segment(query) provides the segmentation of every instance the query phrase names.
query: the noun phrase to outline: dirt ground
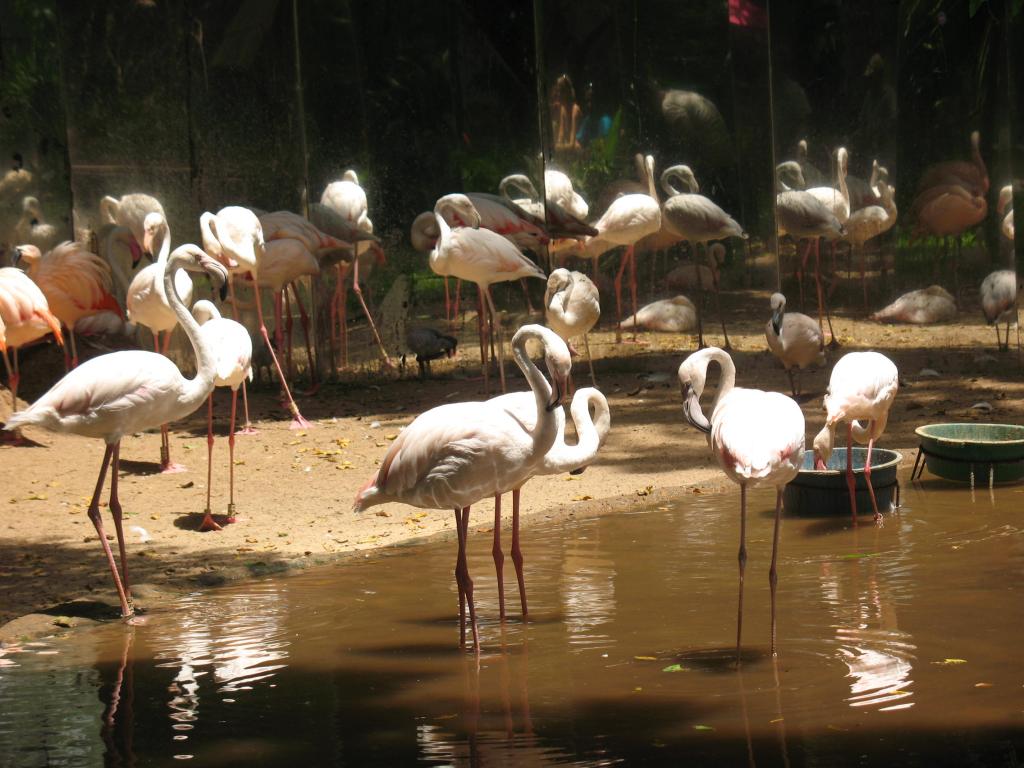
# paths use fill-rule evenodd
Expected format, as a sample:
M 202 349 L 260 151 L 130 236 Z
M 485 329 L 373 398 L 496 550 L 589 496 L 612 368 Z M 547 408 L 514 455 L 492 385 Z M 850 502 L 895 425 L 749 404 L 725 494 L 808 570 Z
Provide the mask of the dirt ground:
M 437 535 L 453 535 L 453 514 L 389 504 L 358 515 L 350 510 L 356 492 L 374 473 L 392 438 L 420 412 L 440 403 L 483 397 L 471 322 L 466 324 L 458 359 L 435 364 L 433 380 L 412 379 L 374 373 L 356 381 L 325 384 L 316 396 L 300 397 L 300 407 L 314 427 L 293 432 L 272 388 L 256 389 L 249 400 L 258 435 L 238 437 L 236 451 L 237 521 L 220 532 L 196 532 L 206 496 L 205 408 L 172 428 L 172 458 L 188 466 L 185 474 L 157 474 L 159 431 L 123 438 L 120 495 L 127 519 L 129 564 L 138 606 L 152 610 L 171 593 L 285 569 L 314 566 Z M 670 498 L 728 488 L 701 435 L 684 423 L 675 370 L 697 341 L 694 336 L 642 333 L 640 344 L 614 344 L 614 334 L 605 327 L 591 337 L 599 384 L 611 403 L 612 432 L 598 459 L 583 475 L 537 478 L 523 492 L 524 525 L 553 517 L 591 515 L 662 503 Z M 0 623 L 36 611 L 45 625 L 69 623 L 66 617 L 98 604 L 101 618 L 117 615 L 112 583 L 86 509 L 103 453 L 101 441 L 28 429 L 28 445 L 0 447 L 3 483 L 0 487 Z M 967 302 L 956 323 L 933 327 L 881 326 L 839 312 L 834 321 L 841 350 L 830 352 L 828 368 L 804 372 L 802 405 L 807 421 L 807 446 L 824 421 L 821 400 L 832 363 L 845 351 L 874 348 L 891 356 L 900 369 L 902 382 L 881 446 L 903 451 L 905 465 L 913 463 L 917 443 L 913 428 L 930 422 L 972 420 L 1019 423 L 1024 422 L 1024 379 L 1016 351 L 997 353 L 993 330 L 984 324 L 975 302 Z M 789 392 L 785 371 L 767 351 L 763 330 L 768 313 L 768 292 L 747 291 L 724 297 L 738 385 Z M 223 513 L 227 504 L 227 416 L 229 392 L 217 391 L 213 511 Z M 490 547 L 494 505 L 486 501 L 473 508 L 472 547 Z M 723 338 L 711 312 L 707 342 L 720 345 Z M 584 361 L 575 366 L 577 383 L 589 384 Z M 5 635 L 18 634 L 25 623 L 14 623 Z M 511 388 L 525 388 L 517 374 Z

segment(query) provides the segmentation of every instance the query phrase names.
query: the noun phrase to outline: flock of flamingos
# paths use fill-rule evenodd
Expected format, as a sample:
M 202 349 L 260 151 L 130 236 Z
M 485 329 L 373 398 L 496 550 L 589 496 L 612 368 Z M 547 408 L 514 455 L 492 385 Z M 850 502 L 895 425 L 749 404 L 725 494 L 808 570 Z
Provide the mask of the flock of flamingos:
M 0 343 L 16 410 L 4 427 L 15 432 L 28 425 L 102 439 L 107 446 L 88 510 L 106 557 L 125 618 L 133 615 L 118 485 L 121 436 L 158 427 L 162 429 L 161 469 L 172 472 L 166 426 L 208 404 L 212 456 L 212 390 L 217 386 L 232 388 L 229 450 L 234 453 L 238 392 L 252 376 L 253 340 L 248 330 L 205 299 L 192 304 L 191 272 L 205 273 L 238 318 L 243 305 L 234 293 L 235 280 L 252 281 L 260 340 L 269 353 L 295 426 L 306 426 L 276 355 L 282 346 L 282 304 L 295 298 L 308 336 L 308 317 L 293 281 L 336 263 L 341 274 L 331 308 L 331 328 L 345 348 L 348 273 L 385 362 L 389 359 L 361 294 L 359 272 L 383 256 L 356 173 L 329 184 L 308 217 L 233 206 L 200 216 L 202 243 L 174 247 L 161 203 L 145 193 L 103 199 L 99 253 L 73 241 L 41 247 L 31 241 L 42 234 L 36 199 L 25 198 L 33 218 L 16 267 L 0 268 Z M 700 313 L 685 297 L 637 307 L 636 253 L 686 241 L 700 258 L 687 267 L 691 286 L 717 290 L 723 239 L 748 237 L 738 223 L 700 191 L 694 173 L 685 165 L 671 166 L 660 177 L 666 200 L 657 197 L 653 156 L 637 156 L 640 182 L 623 182 L 599 219 L 587 224 L 588 206 L 564 173 L 547 170 L 543 200 L 525 175 L 506 177 L 499 194 L 447 194 L 413 223 L 413 247 L 429 252 L 429 266 L 446 280 L 446 315 L 454 317 L 446 278 L 474 282 L 478 286 L 480 351 L 486 382 L 495 331 L 501 387 L 505 391 L 504 346 L 490 284 L 524 278 L 546 278 L 545 325 L 525 324 L 511 338 L 511 354 L 531 389 L 485 400 L 441 405 L 418 416 L 391 444 L 376 473 L 356 495 L 355 512 L 389 501 L 456 512 L 461 641 L 465 645 L 467 607 L 475 651 L 479 654 L 476 615 L 466 553 L 470 507 L 483 498 L 495 498 L 494 556 L 502 617 L 505 611 L 500 535 L 501 495 L 513 492 L 512 555 L 524 617 L 528 610 L 519 535 L 519 490 L 532 476 L 581 470 L 594 461 L 610 429 L 609 405 L 596 386 L 576 389 L 570 407 L 576 438 L 567 444 L 563 401 L 571 392 L 571 338 L 583 337 L 593 380 L 587 334 L 600 319 L 599 289 L 585 274 L 559 267 L 548 275 L 521 250 L 548 247 L 552 253 L 590 258 L 596 278 L 600 255 L 625 246 L 614 280 L 618 339 L 624 326 L 690 330 L 680 312 Z M 862 258 L 865 243 L 893 226 L 897 214 L 888 174 L 876 161 L 868 183 L 847 175 L 848 151 L 835 151 L 836 180 L 824 180 L 803 157 L 777 167 L 779 233 L 807 243 L 799 260 L 802 271 L 813 253 L 819 319 L 788 311 L 782 293 L 773 294 L 765 339 L 790 376 L 793 396 L 735 386 L 736 369 L 727 351 L 702 344 L 678 368 L 686 422 L 704 434 L 723 471 L 741 490 L 737 651 L 741 643 L 747 488 L 766 484 L 777 489 L 771 570 L 771 650 L 775 652 L 776 567 L 783 488 L 803 466 L 806 424 L 796 398 L 799 369 L 824 362 L 826 302 L 818 243 L 845 239 Z M 854 441 L 867 444 L 866 477 L 876 521 L 880 515 L 870 483 L 870 458 L 898 389 L 895 363 L 878 352 L 850 352 L 835 363 L 825 398 L 826 422 L 812 442 L 816 469 L 827 467 L 839 422 L 847 422 L 846 475 L 856 524 L 857 507 L 850 447 Z M 972 160 L 936 163 L 923 176 L 912 212 L 920 232 L 955 238 L 987 216 L 988 177 L 974 133 Z M 67 330 L 66 375 L 32 405 L 17 412 L 18 348 L 51 333 L 63 347 Z M 74 334 L 121 321 L 121 295 L 129 318 L 153 332 L 154 351 L 117 351 L 79 363 Z M 982 302 L 987 322 L 1007 325 L 1014 319 L 1018 284 L 1013 270 L 989 274 L 982 285 Z M 940 320 L 950 294 L 934 286 L 907 294 L 879 316 L 920 323 Z M 196 375 L 188 380 L 166 355 L 171 331 L 180 324 L 195 351 Z M 419 330 L 408 338 L 422 364 L 454 349 L 451 336 Z M 109 504 L 119 549 L 119 567 L 104 531 L 98 502 L 111 469 Z M 273 290 L 276 344 L 269 338 L 258 286 Z M 712 363 L 722 371 L 710 412 L 699 403 Z M 201 529 L 218 529 L 210 510 L 211 465 L 208 461 L 207 506 Z M 623 322 L 623 281 L 628 271 L 632 314 Z M 541 344 L 545 373 L 526 352 L 530 340 Z M 998 204 L 1003 215 L 1011 198 L 1004 189 Z M 1012 238 L 1012 211 L 1002 230 Z M 153 263 L 134 271 L 144 253 Z M 234 511 L 232 460 L 229 514 Z

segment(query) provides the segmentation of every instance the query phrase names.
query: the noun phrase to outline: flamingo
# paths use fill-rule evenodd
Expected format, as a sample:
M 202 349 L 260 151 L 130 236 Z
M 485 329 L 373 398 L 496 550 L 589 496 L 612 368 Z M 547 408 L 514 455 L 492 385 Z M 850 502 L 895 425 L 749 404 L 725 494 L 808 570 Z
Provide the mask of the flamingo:
M 838 221 L 844 227 L 851 214 L 850 196 L 846 181 L 848 170 L 848 151 L 843 147 L 836 149 L 836 185 L 810 187 L 805 192 L 819 201 Z M 831 333 L 831 322 L 827 307 L 827 301 L 822 289 L 820 258 L 820 238 L 813 238 L 813 246 L 815 250 L 815 276 L 817 295 L 819 306 L 819 325 L 823 309 L 829 320 Z M 809 242 L 801 262 L 801 267 L 798 277 L 802 292 L 802 273 L 811 250 L 812 242 Z M 835 263 L 836 238 L 829 238 L 833 268 Z
M 1013 200 L 1013 193 L 1011 185 L 1006 185 L 1001 188 L 998 198 L 997 207 L 998 212 L 1003 218 L 1000 228 L 1002 235 L 1012 243 L 1014 239 L 1015 230 L 1012 204 Z
M 382 356 L 385 367 L 392 368 L 391 363 L 370 312 L 363 297 L 359 281 L 360 256 L 372 248 L 380 261 L 384 261 L 384 253 L 379 244 L 379 240 L 373 233 L 373 224 L 368 215 L 368 204 L 365 192 L 359 184 L 358 176 L 354 170 L 349 169 L 343 175 L 343 180 L 328 184 L 321 196 L 320 209 L 312 213 L 320 225 L 330 221 L 327 231 L 341 238 L 355 243 L 355 256 L 350 262 L 340 263 L 334 303 L 331 316 L 332 340 L 334 336 L 334 317 L 340 317 L 343 349 L 343 364 L 348 365 L 347 348 L 347 286 L 343 284 L 349 267 L 353 270 L 352 287 L 361 305 Z M 338 225 L 345 222 L 357 230 L 350 236 L 339 230 Z M 334 217 L 329 216 L 328 211 L 338 215 Z
M 513 174 L 502 179 L 499 186 L 499 192 L 505 199 L 543 224 L 546 233 L 550 239 L 576 239 L 584 236 L 597 234 L 597 230 L 581 218 L 576 216 L 563 206 L 554 197 L 549 196 L 542 201 L 532 181 L 525 174 Z M 512 190 L 517 190 L 526 197 L 516 198 L 512 197 Z
M 199 325 L 199 333 L 213 354 L 215 372 L 214 387 L 222 386 L 231 387 L 232 395 L 229 435 L 229 489 L 228 522 L 234 522 L 235 509 L 234 494 L 234 458 L 235 430 L 238 390 L 245 378 L 252 380 L 252 341 L 246 328 L 239 323 L 222 317 L 216 306 L 211 301 L 201 300 L 193 306 L 192 313 Z M 213 520 L 211 509 L 213 434 L 213 392 L 211 389 L 208 399 L 208 462 L 206 508 L 199 530 L 221 530 L 221 526 Z
M 132 322 L 147 326 L 153 334 L 154 351 L 167 355 L 173 331 L 178 324 L 178 317 L 169 296 L 164 293 L 164 278 L 170 258 L 162 252 L 155 262 L 145 267 L 136 274 L 128 288 L 126 304 L 128 317 Z M 166 423 L 161 426 L 160 469 L 161 473 L 176 473 L 185 471 L 185 466 L 171 462 L 169 451 L 169 429 Z M 188 305 L 192 302 L 193 284 L 186 270 L 178 270 L 174 276 L 175 289 L 179 298 Z M 161 332 L 165 333 L 162 348 L 158 338 Z
M 720 284 L 721 266 L 725 259 L 726 249 L 721 243 L 712 243 L 708 250 L 708 264 L 685 263 L 673 268 L 664 278 L 665 285 L 672 290 L 688 290 L 696 288 L 701 291 L 710 288 L 717 291 Z
M 489 230 L 466 226 L 452 229 L 445 216 L 458 216 L 464 221 L 479 224 L 479 216 L 468 196 L 456 193 L 444 196 L 437 201 L 434 211 L 436 225 L 440 234 L 436 245 L 429 258 L 430 267 L 436 273 L 443 276 L 450 275 L 476 283 L 481 297 L 481 305 L 486 307 L 492 325 L 499 328 L 498 355 L 502 391 L 505 391 L 504 361 L 499 322 L 489 287 L 492 283 L 515 280 L 526 277 L 545 279 L 544 272 L 507 239 Z M 484 324 L 482 314 L 479 319 L 481 359 L 486 387 L 488 374 Z
M 561 268 L 554 271 L 549 275 L 544 299 L 546 323 L 568 344 L 571 338 L 579 335 L 583 336 L 592 383 L 596 386 L 596 380 L 593 367 L 588 335 L 600 318 L 599 292 L 596 286 L 587 276 L 579 272 Z
M 164 275 L 164 289 L 197 355 L 197 375 L 191 380 L 184 378 L 176 366 L 164 355 L 142 351 L 120 351 L 90 359 L 68 373 L 26 410 L 11 417 L 4 428 L 10 430 L 29 425 L 40 426 L 48 430 L 104 439 L 106 447 L 95 489 L 87 512 L 103 548 L 119 598 L 122 616 L 127 618 L 133 614 L 118 489 L 120 440 L 123 436 L 188 416 L 199 407 L 213 388 L 216 374 L 214 353 L 199 331 L 199 327 L 174 291 L 173 276 L 178 269 L 205 270 L 216 284 L 223 284 L 227 277 L 226 270 L 194 245 L 184 245 L 170 255 Z M 109 465 L 112 469 L 109 505 L 116 530 L 121 566 L 119 571 L 106 538 L 98 504 Z
M 895 201 L 895 188 L 891 187 L 882 179 L 878 179 L 876 183 L 880 201 L 879 205 L 870 205 L 854 211 L 850 215 L 845 224 L 847 231 L 846 239 L 851 243 L 851 253 L 855 250 L 860 250 L 860 267 L 864 305 L 867 309 L 867 293 L 864 244 L 869 240 L 874 239 L 892 228 L 896 221 L 898 213 Z
M 534 424 L 531 429 L 506 409 L 487 402 L 463 402 L 438 406 L 420 415 L 398 435 L 383 458 L 379 472 L 357 494 L 353 510 L 358 513 L 381 503 L 398 502 L 425 509 L 455 509 L 459 549 L 455 573 L 460 596 L 460 646 L 464 641 L 465 630 L 463 601 L 468 602 L 474 649 L 480 654 L 472 583 L 465 558 L 470 507 L 479 500 L 519 487 L 532 475 L 555 443 L 557 432 L 557 411 L 572 363 L 566 345 L 556 333 L 540 325 L 523 325 L 512 339 L 513 355 L 531 387 L 534 404 Z M 526 345 L 531 338 L 543 343 L 548 371 L 552 379 L 550 384 L 527 354 Z
M 223 263 L 232 272 L 251 275 L 254 282 L 258 285 L 260 267 L 265 257 L 265 244 L 261 225 L 255 213 L 248 209 L 238 206 L 228 206 L 217 213 L 205 212 L 199 217 L 204 246 L 208 252 Z M 277 372 L 293 418 L 291 429 L 307 429 L 312 426 L 303 418 L 288 386 L 286 378 L 271 344 L 264 320 L 259 290 L 255 290 L 255 294 L 260 333 Z M 246 429 L 250 423 L 246 416 Z
M 911 206 L 911 218 L 916 220 L 914 236 L 931 235 L 941 238 L 948 252 L 948 237 L 956 237 L 956 247 L 953 251 L 953 263 L 954 293 L 959 293 L 957 258 L 962 236 L 967 231 L 984 221 L 988 212 L 987 202 L 982 194 L 973 191 L 959 184 L 953 183 L 927 188 L 916 197 Z
M 766 325 L 765 332 L 769 350 L 783 365 L 790 380 L 793 399 L 798 398 L 798 388 L 793 369 L 801 370 L 812 364 L 823 366 L 825 362 L 823 335 L 819 326 L 813 319 L 804 314 L 796 312 L 786 312 L 786 297 L 780 293 L 774 293 L 770 300 L 772 313 L 771 318 Z
M 647 193 L 628 194 L 615 199 L 594 226 L 598 230 L 598 234 L 587 238 L 584 245 L 584 255 L 593 260 L 595 278 L 599 256 L 616 246 L 626 246 L 626 252 L 615 279 L 617 319 L 616 341 L 621 341 L 622 319 L 621 283 L 623 274 L 628 265 L 631 270 L 630 275 L 633 315 L 637 314 L 637 301 L 636 270 L 634 255 L 634 245 L 645 237 L 658 231 L 661 226 L 662 214 L 654 182 L 654 158 L 648 154 L 642 161 L 647 183 Z M 636 339 L 636 326 L 634 325 L 634 342 Z
M 21 245 L 16 248 L 17 264 L 24 261 L 29 276 L 40 288 L 46 298 L 50 311 L 67 327 L 70 339 L 71 357 L 64 360 L 68 368 L 78 366 L 74 327 L 79 320 L 105 311 L 112 311 L 123 318 L 120 306 L 111 294 L 112 286 L 111 270 L 105 261 L 75 242 L 64 241 L 44 256 L 36 245 Z
M 994 326 L 997 334 L 997 347 L 1000 351 L 1009 349 L 1009 326 L 1011 322 L 1017 322 L 1017 303 L 1020 287 L 1016 272 L 1012 270 L 999 270 L 989 274 L 983 281 L 980 289 L 983 313 L 987 323 Z M 1006 321 L 1006 339 L 1004 347 L 999 332 L 999 323 Z
M 813 195 L 807 192 L 786 189 L 776 195 L 776 213 L 779 237 L 789 234 L 795 239 L 808 238 L 816 245 L 820 237 L 834 239 L 843 236 L 847 233 L 846 229 L 834 214 Z M 823 331 L 822 320 L 823 293 L 820 281 L 820 253 L 816 247 L 816 283 L 819 300 L 819 312 L 818 323 Z M 835 344 L 835 336 L 829 316 L 831 343 Z
M 45 296 L 37 285 L 22 270 L 12 267 L 0 268 L 0 319 L 4 324 L 3 341 L 3 359 L 8 375 L 8 381 L 12 397 L 12 410 L 17 411 L 17 392 L 20 379 L 18 349 L 52 332 L 60 347 L 64 346 L 59 319 L 50 311 Z M 13 369 L 7 354 L 7 347 L 13 348 Z
M 546 169 L 544 173 L 545 200 L 552 202 L 580 221 L 586 221 L 589 211 L 589 206 L 579 193 L 575 191 L 571 179 L 563 172 L 553 169 Z
M 557 430 L 555 441 L 535 471 L 534 476 L 568 473 L 579 474 L 594 461 L 598 452 L 605 442 L 611 426 L 609 406 L 604 395 L 597 388 L 586 387 L 576 391 L 571 402 L 570 411 L 577 437 L 576 445 L 567 445 L 564 440 L 565 416 L 562 408 L 556 408 Z M 533 430 L 536 417 L 533 394 L 529 392 L 515 392 L 495 397 L 487 401 L 489 405 L 502 408 L 522 422 L 526 429 Z M 523 618 L 528 613 L 519 529 L 520 493 L 524 483 L 512 489 L 513 506 L 511 555 L 516 571 Z M 494 528 L 492 554 L 495 564 L 498 587 L 500 618 L 505 618 L 503 571 L 504 557 L 500 543 L 501 520 L 501 494 L 495 494 Z M 594 417 L 589 413 L 592 406 L 594 410 Z
M 825 426 L 814 439 L 815 467 L 824 471 L 832 452 L 837 424 L 843 420 L 848 420 L 847 457 L 846 476 L 854 525 L 857 523 L 855 480 L 852 467 L 852 439 L 868 445 L 864 473 L 876 521 L 881 519 L 871 481 L 870 459 L 874 443 L 884 432 L 890 408 L 898 389 L 898 371 L 896 365 L 886 356 L 874 351 L 846 353 L 835 365 L 831 373 L 829 387 L 824 399 L 827 416 Z M 861 425 L 861 420 L 867 420 L 867 427 Z
M 307 365 L 311 378 L 315 378 L 315 367 L 313 363 L 313 349 L 309 334 L 309 319 L 294 282 L 304 276 L 319 277 L 321 273 L 320 262 L 303 241 L 291 238 L 266 240 L 264 260 L 260 271 L 258 287 L 270 289 L 274 298 L 275 342 L 280 350 L 284 345 L 284 335 L 282 317 L 283 300 L 291 288 L 300 311 L 300 318 L 306 342 Z M 288 331 L 286 356 L 290 375 L 292 355 L 292 319 L 289 311 L 286 323 Z
M 34 245 L 41 250 L 50 250 L 58 241 L 57 227 L 45 222 L 39 201 L 36 197 L 28 196 L 22 200 L 22 215 L 15 227 L 15 237 L 17 242 Z
M 974 130 L 970 136 L 972 157 L 970 161 L 940 161 L 929 166 L 919 179 L 917 191 L 921 193 L 931 188 L 950 185 L 957 185 L 984 197 L 988 192 L 990 184 L 987 168 L 980 152 L 980 133 Z
M 780 519 L 784 486 L 796 476 L 802 464 L 805 442 L 803 413 L 793 399 L 778 393 L 735 387 L 735 366 L 727 352 L 714 346 L 690 354 L 677 370 L 684 402 L 684 415 L 689 424 L 707 435 L 708 443 L 726 476 L 741 487 L 741 504 L 739 560 L 739 598 L 737 618 L 737 665 L 740 659 L 745 563 L 746 495 L 748 486 L 775 485 L 776 501 L 772 556 L 769 577 L 771 593 L 771 654 L 775 656 L 777 563 Z M 712 407 L 710 421 L 702 412 L 699 400 L 705 386 L 708 366 L 716 361 L 721 369 L 721 381 Z
M 797 160 L 795 161 L 799 168 L 802 176 L 806 180 L 808 185 L 812 187 L 824 186 L 828 184 L 828 177 L 809 161 L 809 151 L 807 139 L 802 139 L 798 142 L 797 149 Z
M 623 322 L 623 328 L 631 328 L 635 325 L 653 331 L 680 333 L 691 333 L 698 327 L 698 311 L 693 302 L 685 296 L 679 295 L 674 297 L 653 302 L 643 307 L 632 317 Z
M 907 292 L 886 307 L 872 314 L 869 319 L 880 322 L 901 322 L 925 325 L 953 320 L 957 313 L 954 297 L 941 286 L 933 285 L 926 288 Z
M 157 237 L 163 238 L 169 247 L 170 234 L 163 206 L 155 197 L 144 193 L 133 193 L 125 195 L 118 199 L 111 196 L 104 196 L 100 202 L 100 215 L 103 220 L 129 232 L 132 236 L 129 246 L 132 253 L 132 265 L 137 264 L 143 254 L 154 256 L 164 243 L 158 242 Z M 149 215 L 158 214 L 163 226 L 153 227 L 147 226 L 146 221 L 155 222 Z
M 708 260 L 708 241 L 737 237 L 746 240 L 748 235 L 737 222 L 709 198 L 699 194 L 699 187 L 691 169 L 685 165 L 675 165 L 664 170 L 661 176 L 662 187 L 668 197 L 662 206 L 662 215 L 667 228 L 692 245 L 696 265 L 698 245 L 703 244 L 705 249 L 705 260 Z M 727 350 L 730 345 L 721 310 L 719 285 L 716 279 L 713 285 L 724 338 L 724 345 Z M 704 346 L 700 314 L 698 310 L 698 347 Z M 676 189 L 671 182 L 673 178 L 680 179 L 687 188 L 687 192 Z M 699 286 L 703 292 L 703 284 Z

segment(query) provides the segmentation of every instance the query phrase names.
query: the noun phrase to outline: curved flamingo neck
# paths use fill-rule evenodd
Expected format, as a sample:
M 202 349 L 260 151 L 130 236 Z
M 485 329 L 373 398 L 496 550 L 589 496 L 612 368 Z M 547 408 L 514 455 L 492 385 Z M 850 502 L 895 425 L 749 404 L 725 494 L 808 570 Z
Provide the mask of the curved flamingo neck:
M 704 379 L 701 383 L 701 392 L 706 381 L 707 368 L 712 361 L 718 362 L 721 369 L 721 378 L 716 396 L 711 407 L 712 417 L 719 404 L 735 387 L 735 381 L 736 369 L 731 357 L 723 350 L 716 348 L 711 348 L 707 353 L 704 369 Z
M 539 200 L 539 194 L 532 182 L 527 176 L 520 174 L 516 174 L 504 178 L 499 185 L 499 193 L 508 200 L 514 202 L 509 190 L 516 190 L 533 201 Z
M 557 437 L 555 444 L 545 457 L 546 468 L 556 472 L 567 471 L 585 466 L 594 460 L 603 440 L 610 428 L 610 413 L 606 399 L 595 390 L 589 388 L 578 390 L 572 401 L 570 412 L 578 437 L 576 445 L 569 446 L 564 443 L 564 432 Z M 590 405 L 595 407 L 595 418 L 590 417 Z
M 438 273 L 446 274 L 447 253 L 451 240 L 452 230 L 442 213 L 448 206 L 444 204 L 435 206 L 434 215 L 439 233 L 435 246 L 430 255 L 429 259 L 431 267 Z
M 838 187 L 841 195 L 849 205 L 849 196 L 848 187 L 846 181 L 847 174 L 848 154 L 843 148 L 837 153 L 837 159 L 838 163 L 837 167 Z
M 183 407 L 187 406 L 190 412 L 200 406 L 212 389 L 216 373 L 216 361 L 214 352 L 200 331 L 200 326 L 181 300 L 174 287 L 174 276 L 178 269 L 191 261 L 191 257 L 183 252 L 176 252 L 170 256 L 165 266 L 163 278 L 164 290 L 169 304 L 190 341 L 197 358 L 197 372 L 194 378 L 186 381 L 182 395 L 178 397 Z
M 526 352 L 526 344 L 531 339 L 537 339 L 547 348 L 548 340 L 541 331 L 525 328 L 516 333 L 512 345 L 514 359 L 522 371 L 534 394 L 537 411 L 537 420 L 531 434 L 535 445 L 546 453 L 553 444 L 557 433 L 556 416 L 546 407 L 552 396 L 552 386 Z

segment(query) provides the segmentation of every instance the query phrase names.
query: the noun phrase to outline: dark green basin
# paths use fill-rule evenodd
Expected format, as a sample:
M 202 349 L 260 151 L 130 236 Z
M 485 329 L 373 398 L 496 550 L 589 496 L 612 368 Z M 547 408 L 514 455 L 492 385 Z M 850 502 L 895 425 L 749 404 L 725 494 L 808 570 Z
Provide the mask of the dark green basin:
M 1013 482 L 1024 478 L 1024 426 L 1001 424 L 967 423 L 945 423 L 920 426 L 914 431 L 920 438 L 927 468 L 933 474 L 946 479 L 968 482 L 973 470 L 977 484 L 987 484 L 991 470 L 995 482 Z
M 804 452 L 803 467 L 794 480 L 787 484 L 783 497 L 784 509 L 790 514 L 830 516 L 834 514 L 851 515 L 849 493 L 846 483 L 846 447 L 834 449 L 825 470 L 813 469 L 814 452 L 810 450 Z M 898 499 L 897 470 L 903 456 L 897 451 L 876 448 L 872 450 L 871 480 L 880 512 L 890 511 Z M 863 447 L 853 447 L 852 459 L 858 511 L 861 515 L 873 513 L 864 471 L 867 449 Z

